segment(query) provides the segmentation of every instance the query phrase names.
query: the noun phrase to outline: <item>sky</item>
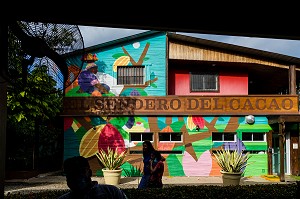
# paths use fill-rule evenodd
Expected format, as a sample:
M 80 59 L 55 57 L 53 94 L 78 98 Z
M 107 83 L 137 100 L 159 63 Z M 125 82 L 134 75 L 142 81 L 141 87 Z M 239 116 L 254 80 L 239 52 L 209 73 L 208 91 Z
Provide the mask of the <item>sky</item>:
M 272 52 L 300 58 L 300 41 L 298 40 L 277 39 L 250 37 L 230 36 L 224 35 L 202 34 L 192 33 L 176 32 L 177 34 L 181 34 L 189 36 L 217 41 L 236 45 Z M 85 47 L 88 47 L 121 38 L 147 31 L 148 30 L 129 29 L 113 28 L 103 27 L 83 26 L 79 26 L 82 35 L 84 40 Z

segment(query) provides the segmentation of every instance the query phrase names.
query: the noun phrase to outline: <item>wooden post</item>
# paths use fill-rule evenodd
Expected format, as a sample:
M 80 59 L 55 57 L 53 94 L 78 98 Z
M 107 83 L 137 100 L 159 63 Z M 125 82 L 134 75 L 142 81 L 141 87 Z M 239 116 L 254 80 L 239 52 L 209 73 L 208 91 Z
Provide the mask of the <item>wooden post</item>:
M 272 137 L 273 131 L 269 131 L 267 134 L 267 141 L 268 149 L 267 153 L 268 159 L 268 175 L 272 175 L 273 174 L 272 163 L 272 147 L 273 145 L 272 141 Z
M 298 171 L 298 175 L 300 175 L 300 146 L 299 148 L 300 144 L 300 134 L 299 129 L 300 131 L 300 127 L 299 122 L 297 125 L 298 129 L 297 127 L 298 133 L 298 137 L 299 135 L 298 140 L 298 163 L 297 167 Z
M 285 176 L 284 161 L 285 157 L 284 159 L 284 154 L 285 138 L 285 125 L 284 120 L 280 119 L 282 120 L 279 123 L 279 142 L 280 158 L 280 181 L 283 182 L 285 181 Z
M 292 95 L 296 94 L 296 66 L 294 65 L 290 65 L 289 68 L 289 94 L 294 94 Z

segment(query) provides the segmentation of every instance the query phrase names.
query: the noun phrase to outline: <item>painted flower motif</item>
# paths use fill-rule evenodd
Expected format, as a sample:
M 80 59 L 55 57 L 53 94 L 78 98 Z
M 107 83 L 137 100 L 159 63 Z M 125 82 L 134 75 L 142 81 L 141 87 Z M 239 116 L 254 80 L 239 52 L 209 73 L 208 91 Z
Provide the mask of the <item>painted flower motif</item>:
M 189 153 L 185 151 L 183 156 L 182 163 L 183 169 L 186 176 L 209 176 L 212 166 L 212 159 L 211 154 L 209 150 L 203 152 L 199 158 L 198 160 L 195 160 Z

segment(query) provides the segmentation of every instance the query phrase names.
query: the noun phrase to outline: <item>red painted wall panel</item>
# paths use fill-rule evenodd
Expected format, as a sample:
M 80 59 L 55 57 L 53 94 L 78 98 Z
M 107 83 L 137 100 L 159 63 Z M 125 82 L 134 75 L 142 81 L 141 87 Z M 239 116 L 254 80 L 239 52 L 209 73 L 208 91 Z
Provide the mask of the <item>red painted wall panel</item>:
M 169 95 L 248 95 L 248 75 L 245 73 L 235 73 L 221 72 L 219 73 L 220 77 L 219 78 L 220 88 L 219 92 L 190 92 L 190 82 L 189 71 L 177 70 L 178 71 L 174 71 L 170 72 L 171 79 L 174 81 L 169 82 Z M 174 80 L 173 79 L 174 76 Z

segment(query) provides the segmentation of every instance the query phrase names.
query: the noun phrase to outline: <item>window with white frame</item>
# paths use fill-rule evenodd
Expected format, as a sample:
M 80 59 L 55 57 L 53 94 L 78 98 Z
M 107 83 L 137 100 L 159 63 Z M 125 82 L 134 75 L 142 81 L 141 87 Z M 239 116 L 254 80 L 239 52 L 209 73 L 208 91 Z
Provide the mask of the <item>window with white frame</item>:
M 130 135 L 130 142 L 141 142 L 147 140 L 148 140 L 152 142 L 153 140 L 153 133 L 149 132 L 140 132 L 142 133 L 135 132 L 131 132 Z
M 183 140 L 182 132 L 170 132 L 172 133 L 164 132 L 160 132 L 158 138 L 159 136 L 159 142 L 182 142 Z
M 242 141 L 266 141 L 266 134 L 264 133 L 258 133 L 244 132 L 246 133 L 242 133 Z
M 227 133 L 213 132 L 212 135 L 212 141 L 215 142 L 235 142 L 236 140 L 236 133 L 232 132 L 231 134 L 231 132 Z
M 120 85 L 142 85 L 144 84 L 145 68 L 144 66 L 118 66 L 117 69 L 117 84 Z
M 217 72 L 191 72 L 190 75 L 191 92 L 201 92 L 206 91 L 204 92 L 214 91 L 218 91 L 219 89 L 219 76 Z

